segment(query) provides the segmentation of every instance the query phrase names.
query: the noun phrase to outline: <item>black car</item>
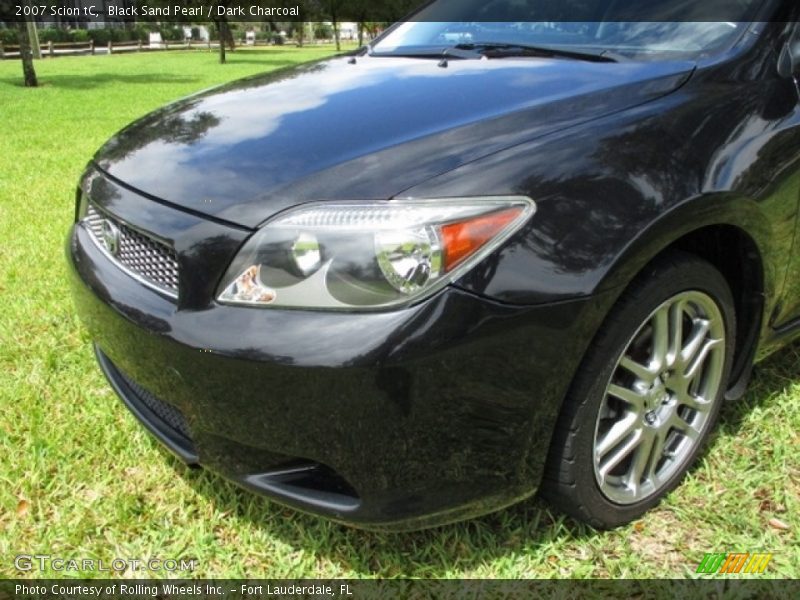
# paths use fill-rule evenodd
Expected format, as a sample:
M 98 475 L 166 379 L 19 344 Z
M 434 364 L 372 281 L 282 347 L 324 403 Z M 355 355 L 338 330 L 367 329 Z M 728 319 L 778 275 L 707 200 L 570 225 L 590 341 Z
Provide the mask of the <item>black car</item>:
M 81 181 L 68 247 L 75 303 L 94 341 L 99 366 L 131 412 L 175 455 L 293 507 L 365 527 L 416 528 L 477 516 L 541 492 L 553 505 L 597 527 L 614 527 L 641 515 L 678 484 L 701 452 L 725 399 L 741 398 L 755 362 L 795 338 L 800 328 L 800 254 L 795 250 L 800 194 L 800 41 L 797 2 L 741 0 L 731 20 L 664 19 L 564 21 L 426 20 L 424 11 L 357 52 L 236 82 L 174 103 L 130 125 L 100 149 Z M 684 11 L 686 3 L 671 0 L 653 4 Z M 612 0 L 588 1 L 600 16 Z

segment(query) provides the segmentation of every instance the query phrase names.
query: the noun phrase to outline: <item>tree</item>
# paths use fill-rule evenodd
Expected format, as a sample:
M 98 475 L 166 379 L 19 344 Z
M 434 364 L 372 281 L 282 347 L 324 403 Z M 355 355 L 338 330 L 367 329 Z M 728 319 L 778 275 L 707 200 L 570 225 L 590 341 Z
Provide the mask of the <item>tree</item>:
M 40 59 L 42 58 L 37 28 L 35 22 L 32 20 L 26 20 L 26 24 L 32 55 L 34 59 Z
M 356 22 L 358 26 L 358 45 L 363 47 L 365 31 L 369 33 L 371 37 L 375 37 L 380 30 L 406 16 L 413 10 L 426 3 L 422 0 L 328 0 L 333 4 L 337 5 L 337 12 L 340 19 L 351 20 Z
M 212 20 L 216 26 L 219 38 L 219 64 L 226 64 L 226 51 L 225 46 L 228 45 L 231 51 L 235 50 L 235 44 L 226 14 L 220 15 L 216 7 L 222 7 L 226 9 L 232 4 L 233 0 L 215 0 L 213 4 L 214 16 Z
M 340 35 L 338 18 L 339 10 L 343 0 L 328 0 L 328 11 L 331 19 L 334 37 L 337 51 L 341 51 Z
M 231 51 L 235 50 L 235 42 L 226 16 L 222 16 L 220 17 L 215 17 L 213 20 L 218 32 L 220 53 L 219 58 L 220 64 L 226 64 L 226 51 L 225 46 L 228 45 Z
M 0 0 L 0 24 L 7 23 L 10 28 L 15 23 L 24 78 L 24 86 L 29 87 L 38 87 L 38 80 L 33 62 L 34 54 L 31 37 L 31 28 L 36 34 L 29 0 L 16 1 L 10 0 Z M 23 20 L 19 20 L 17 14 L 20 10 L 21 4 L 28 14 L 23 16 Z M 50 0 L 42 0 L 42 4 L 46 4 Z
M 38 87 L 38 81 L 33 62 L 33 54 L 29 34 L 27 19 L 18 23 L 19 36 L 20 56 L 22 64 L 24 77 L 24 85 L 27 87 Z
M 299 20 L 294 22 L 295 28 L 295 33 L 298 46 L 302 47 L 304 42 L 306 24 L 320 19 L 322 11 L 319 0 L 307 0 L 299 4 Z M 295 0 L 288 0 L 283 4 L 291 5 Z M 313 26 L 311 33 L 313 37 Z

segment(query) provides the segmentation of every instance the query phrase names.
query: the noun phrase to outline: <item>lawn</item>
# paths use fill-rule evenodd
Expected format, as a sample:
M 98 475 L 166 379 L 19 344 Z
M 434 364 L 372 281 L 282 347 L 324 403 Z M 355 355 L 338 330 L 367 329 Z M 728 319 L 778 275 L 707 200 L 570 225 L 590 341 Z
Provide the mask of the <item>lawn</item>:
M 558 515 L 536 500 L 472 521 L 410 534 L 367 533 L 298 513 L 245 492 L 204 471 L 187 469 L 159 448 L 116 398 L 93 361 L 90 341 L 74 315 L 68 290 L 63 245 L 73 214 L 74 187 L 82 168 L 100 144 L 129 121 L 171 100 L 218 83 L 330 54 L 331 48 L 237 51 L 226 66 L 216 64 L 216 56 L 202 51 L 65 58 L 37 62 L 42 88 L 20 88 L 21 68 L 17 61 L 0 61 L 0 291 L 3 300 L 0 319 L 0 576 L 19 576 L 11 559 L 19 553 L 102 559 L 151 557 L 197 559 L 197 577 L 295 578 L 300 577 L 689 577 L 706 552 L 772 552 L 775 556 L 765 576 L 800 576 L 800 346 L 791 347 L 761 364 L 745 401 L 725 407 L 722 424 L 707 455 L 685 484 L 642 520 L 613 532 L 597 532 Z

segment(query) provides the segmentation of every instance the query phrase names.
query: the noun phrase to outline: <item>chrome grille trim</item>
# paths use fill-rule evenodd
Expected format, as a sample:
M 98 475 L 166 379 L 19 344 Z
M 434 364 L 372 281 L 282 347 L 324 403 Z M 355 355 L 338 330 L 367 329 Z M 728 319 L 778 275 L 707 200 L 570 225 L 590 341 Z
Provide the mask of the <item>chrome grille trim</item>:
M 177 254 L 171 247 L 129 226 L 121 221 L 102 212 L 89 203 L 83 221 L 93 241 L 108 257 L 130 275 L 142 283 L 172 298 L 178 298 L 179 272 Z M 116 254 L 110 253 L 103 239 L 103 224 L 107 219 L 119 230 L 119 248 Z

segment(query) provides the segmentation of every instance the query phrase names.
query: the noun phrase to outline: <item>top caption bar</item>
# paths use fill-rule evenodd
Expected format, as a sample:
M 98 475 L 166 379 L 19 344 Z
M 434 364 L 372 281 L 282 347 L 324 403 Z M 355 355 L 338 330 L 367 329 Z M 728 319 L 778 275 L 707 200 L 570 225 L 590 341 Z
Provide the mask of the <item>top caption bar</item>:
M 27 20 L 42 22 L 58 22 L 74 25 L 87 22 L 106 23 L 162 22 L 199 23 L 224 20 L 257 22 L 318 21 L 392 22 L 402 20 L 441 22 L 704 22 L 785 21 L 794 0 L 436 0 L 432 1 L 408 0 L 152 0 L 0 0 L 0 22 L 12 23 Z

